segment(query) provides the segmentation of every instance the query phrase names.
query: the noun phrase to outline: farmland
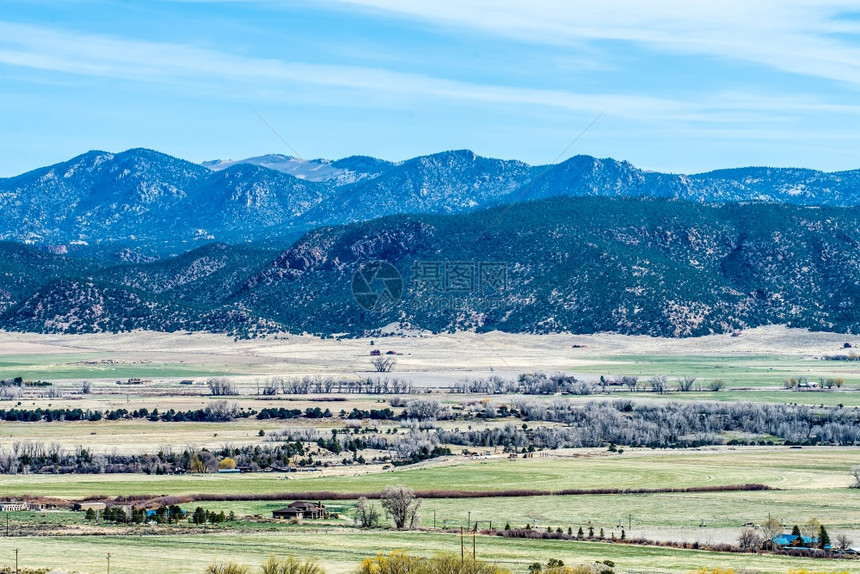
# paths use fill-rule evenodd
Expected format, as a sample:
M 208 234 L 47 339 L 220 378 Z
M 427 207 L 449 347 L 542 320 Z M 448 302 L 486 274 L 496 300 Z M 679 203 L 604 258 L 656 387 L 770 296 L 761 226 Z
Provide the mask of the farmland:
M 222 494 L 247 493 L 327 491 L 352 493 L 375 492 L 392 483 L 403 484 L 417 490 L 439 489 L 477 491 L 505 490 L 523 488 L 548 490 L 601 488 L 610 485 L 620 488 L 686 487 L 754 482 L 790 491 L 822 488 L 843 489 L 849 485 L 849 467 L 860 461 L 860 451 L 849 449 L 812 448 L 795 451 L 789 449 L 752 447 L 734 449 L 722 448 L 707 452 L 664 452 L 636 448 L 618 456 L 592 449 L 584 452 L 562 451 L 559 456 L 511 460 L 501 457 L 488 461 L 462 461 L 458 459 L 381 472 L 377 468 L 322 471 L 318 473 L 298 473 L 287 481 L 282 473 L 255 473 L 225 476 L 216 474 L 192 474 L 181 476 L 130 475 L 80 475 L 72 481 L 62 475 L 0 475 L 0 487 L 5 493 L 80 498 L 92 495 L 151 494 L 184 495 L 205 492 Z
M 200 572 L 213 559 L 229 559 L 254 565 L 271 553 L 318 557 L 329 572 L 349 572 L 365 555 L 400 548 L 419 554 L 460 550 L 457 537 L 440 530 L 472 526 L 573 530 L 592 525 L 608 538 L 620 535 L 689 544 L 735 544 L 742 525 L 777 517 L 789 528 L 815 517 L 832 532 L 844 532 L 860 540 L 860 496 L 851 488 L 851 467 L 860 463 L 860 450 L 852 446 L 786 446 L 778 436 L 726 432 L 722 440 L 739 439 L 742 444 L 668 450 L 626 446 L 619 452 L 600 447 L 520 449 L 450 445 L 451 454 L 395 468 L 386 449 L 334 454 L 310 440 L 305 455 L 313 455 L 316 472 L 219 474 L 210 466 L 205 473 L 158 474 L 154 472 L 65 474 L 0 474 L 0 494 L 6 499 L 30 496 L 74 500 L 90 497 L 177 497 L 184 507 L 235 513 L 237 520 L 199 534 L 192 526 L 95 526 L 69 510 L 9 514 L 13 537 L 0 539 L 0 565 L 18 547 L 25 566 L 64 566 L 82 571 L 100 571 L 110 550 L 117 573 L 144 571 L 147 563 L 169 554 L 163 572 Z M 63 336 L 0 334 L 0 378 L 50 381 L 49 387 L 22 387 L 20 394 L 0 402 L 0 409 L 77 409 L 83 412 L 201 411 L 225 400 L 248 412 L 274 408 L 331 410 L 330 418 L 264 419 L 246 415 L 227 422 L 166 422 L 146 417 L 73 421 L 0 423 L 0 451 L 9 453 L 22 444 L 56 445 L 57 452 L 85 452 L 109 458 L 187 451 L 215 453 L 274 446 L 280 433 L 306 429 L 314 436 L 409 438 L 419 427 L 397 420 L 344 420 L 337 413 L 397 407 L 391 394 L 312 392 L 304 394 L 262 393 L 273 377 L 330 377 L 334 382 L 374 376 L 367 348 L 396 349 L 396 369 L 384 375 L 410 381 L 413 393 L 400 396 L 400 403 L 417 398 L 435 401 L 449 414 L 430 426 L 448 432 L 501 428 L 565 428 L 564 423 L 504 416 L 480 417 L 484 404 L 512 408 L 525 402 L 558 404 L 559 396 L 490 395 L 458 392 L 458 383 L 495 376 L 514 379 L 521 373 L 559 373 L 592 383 L 595 394 L 564 396 L 574 406 L 621 399 L 644 405 L 724 403 L 729 404 L 813 405 L 821 409 L 860 406 L 860 364 L 821 359 L 840 352 L 847 336 L 793 331 L 774 327 L 730 337 L 672 340 L 617 336 L 401 335 L 375 340 L 319 340 L 307 337 L 232 342 L 214 335 L 146 334 Z M 791 567 L 836 570 L 843 564 L 783 556 L 716 553 L 686 549 L 556 540 L 513 539 L 482 535 L 477 540 L 479 554 L 523 573 L 530 563 L 558 556 L 568 564 L 612 558 L 620 571 L 682 572 L 703 566 L 744 566 L 763 573 L 786 573 Z M 360 531 L 352 527 L 354 497 L 396 484 L 437 494 L 424 500 L 418 532 Z M 341 517 L 313 526 L 271 522 L 271 513 L 305 492 L 339 492 L 346 500 L 323 501 Z M 726 382 L 722 391 L 652 393 L 645 381 L 658 373 L 671 379 L 693 377 L 705 388 L 715 378 Z M 648 489 L 642 493 L 506 496 L 506 490 L 602 489 Z M 845 381 L 840 389 L 785 390 L 782 381 L 803 376 L 810 381 L 837 377 Z M 667 492 L 673 489 L 733 485 L 758 482 L 771 490 L 698 492 Z M 214 376 L 229 377 L 239 395 L 211 396 L 205 380 Z M 639 376 L 637 388 L 599 385 L 599 381 Z M 492 497 L 451 498 L 441 491 L 492 492 Z M 144 379 L 140 385 L 117 385 L 131 378 Z M 45 562 L 56 555 L 64 562 Z
M 158 571 L 166 574 L 200 572 L 214 560 L 229 560 L 253 566 L 263 562 L 268 555 L 316 556 L 328 572 L 351 572 L 364 557 L 397 548 L 419 555 L 430 555 L 442 551 L 459 553 L 460 541 L 456 534 L 379 532 L 371 534 L 332 528 L 327 530 L 298 528 L 288 532 L 235 533 L 171 536 L 115 536 L 0 539 L 0 555 L 9 556 L 14 548 L 19 548 L 22 566 L 63 566 L 90 572 L 104 571 L 106 553 L 112 552 L 112 571 L 134 574 L 151 572 L 153 563 L 158 563 Z M 530 563 L 560 557 L 567 565 L 612 559 L 619 571 L 686 572 L 704 566 L 719 566 L 752 569 L 763 574 L 786 574 L 789 569 L 808 569 L 835 571 L 846 566 L 844 561 L 799 559 L 780 556 L 715 553 L 684 549 L 654 548 L 605 543 L 521 540 L 481 536 L 477 541 L 477 557 L 497 561 L 516 572 L 525 572 Z

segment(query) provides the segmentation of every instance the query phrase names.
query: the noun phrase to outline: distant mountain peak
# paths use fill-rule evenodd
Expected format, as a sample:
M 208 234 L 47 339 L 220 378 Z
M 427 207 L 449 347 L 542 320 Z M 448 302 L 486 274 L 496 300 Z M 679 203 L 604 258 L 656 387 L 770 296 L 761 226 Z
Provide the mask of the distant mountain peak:
M 238 165 L 253 165 L 281 172 L 303 180 L 315 182 L 331 182 L 338 186 L 351 183 L 360 178 L 354 172 L 333 166 L 332 161 L 325 159 L 318 159 L 308 160 L 280 154 L 267 154 L 267 155 L 252 157 L 240 160 L 213 160 L 202 162 L 201 165 L 213 171 L 220 171 Z
M 94 246 L 113 241 L 132 247 L 157 244 L 169 250 L 187 247 L 186 243 L 216 240 L 232 243 L 264 240 L 273 236 L 292 235 L 316 226 L 361 221 L 392 214 L 463 213 L 500 205 L 559 196 L 586 196 L 664 198 L 706 203 L 762 202 L 843 207 L 860 205 L 860 170 L 828 173 L 808 169 L 759 167 L 737 168 L 692 175 L 671 174 L 642 170 L 626 161 L 580 154 L 550 166 L 532 166 L 520 161 L 482 157 L 470 149 L 449 150 L 396 162 L 358 155 L 335 160 L 321 159 L 306 160 L 282 154 L 267 154 L 240 160 L 215 160 L 197 164 L 146 148 L 134 148 L 117 153 L 93 150 L 72 159 L 0 181 L 0 239 L 46 245 L 68 245 L 77 240 Z

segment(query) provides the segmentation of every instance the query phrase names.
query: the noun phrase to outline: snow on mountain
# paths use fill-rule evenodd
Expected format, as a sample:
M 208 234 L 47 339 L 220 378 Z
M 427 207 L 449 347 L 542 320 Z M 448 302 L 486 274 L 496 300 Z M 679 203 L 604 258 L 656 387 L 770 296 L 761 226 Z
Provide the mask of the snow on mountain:
M 376 174 L 368 174 L 334 166 L 331 160 L 321 159 L 306 160 L 280 154 L 268 154 L 239 160 L 214 160 L 202 162 L 203 166 L 214 171 L 220 171 L 236 165 L 249 164 L 267 168 L 291 175 L 299 179 L 314 182 L 327 182 L 337 186 L 347 185 Z

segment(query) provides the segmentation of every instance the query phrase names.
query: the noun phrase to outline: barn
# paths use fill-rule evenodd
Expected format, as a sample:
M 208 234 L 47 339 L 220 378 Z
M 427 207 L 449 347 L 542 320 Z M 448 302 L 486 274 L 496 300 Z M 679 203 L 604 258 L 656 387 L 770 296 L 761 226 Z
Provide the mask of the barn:
M 273 518 L 278 519 L 304 518 L 311 519 L 329 518 L 329 513 L 321 502 L 313 502 L 297 501 L 292 503 L 287 507 L 273 511 Z

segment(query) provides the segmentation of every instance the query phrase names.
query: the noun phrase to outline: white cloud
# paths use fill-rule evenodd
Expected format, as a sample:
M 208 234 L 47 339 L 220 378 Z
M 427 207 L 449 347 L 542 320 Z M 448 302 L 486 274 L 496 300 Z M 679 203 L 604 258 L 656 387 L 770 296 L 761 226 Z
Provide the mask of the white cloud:
M 337 0 L 340 4 L 389 13 L 438 24 L 461 27 L 534 43 L 559 44 L 592 40 L 617 40 L 633 42 L 666 52 L 720 57 L 756 63 L 785 72 L 841 81 L 860 87 L 860 46 L 846 37 L 860 33 L 860 23 L 841 16 L 858 10 L 857 0 L 651 0 L 532 0 L 525 2 L 514 0 L 435 0 L 431 2 L 395 0 Z
M 558 90 L 533 89 L 464 82 L 375 68 L 313 64 L 241 56 L 179 44 L 149 42 L 95 35 L 77 34 L 40 27 L 0 22 L 0 63 L 47 71 L 157 83 L 232 82 L 244 92 L 268 91 L 300 84 L 368 91 L 386 98 L 398 96 L 468 102 L 546 106 L 592 113 L 609 108 L 612 115 L 627 117 L 651 116 L 684 118 L 699 113 L 694 106 L 672 100 L 633 95 L 576 93 Z
M 769 94 L 721 93 L 702 96 L 696 101 L 682 101 L 645 95 L 608 93 L 582 93 L 562 90 L 516 87 L 466 82 L 377 68 L 315 64 L 242 56 L 183 44 L 142 41 L 101 35 L 81 34 L 37 26 L 0 22 L 0 63 L 45 71 L 163 84 L 211 98 L 223 93 L 234 99 L 266 98 L 276 101 L 300 86 L 331 88 L 336 92 L 366 93 L 365 101 L 384 106 L 393 99 L 409 102 L 441 101 L 474 104 L 519 105 L 554 108 L 594 115 L 607 109 L 607 115 L 627 120 L 685 122 L 717 124 L 754 120 L 764 122 L 780 120 L 779 113 L 792 114 L 805 111 L 860 115 L 860 106 L 836 105 L 798 96 L 776 96 Z

